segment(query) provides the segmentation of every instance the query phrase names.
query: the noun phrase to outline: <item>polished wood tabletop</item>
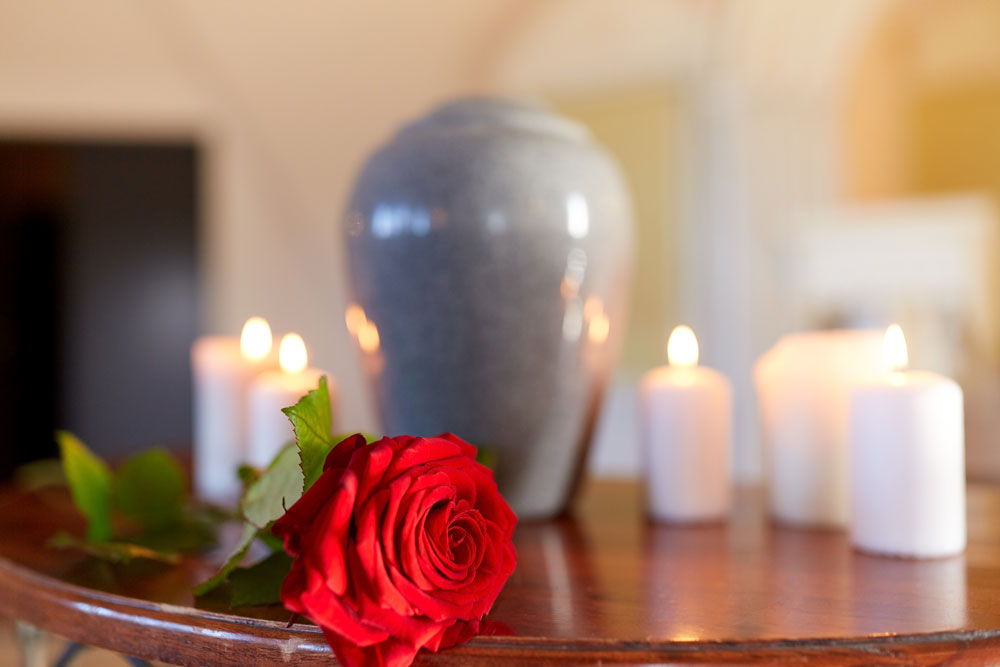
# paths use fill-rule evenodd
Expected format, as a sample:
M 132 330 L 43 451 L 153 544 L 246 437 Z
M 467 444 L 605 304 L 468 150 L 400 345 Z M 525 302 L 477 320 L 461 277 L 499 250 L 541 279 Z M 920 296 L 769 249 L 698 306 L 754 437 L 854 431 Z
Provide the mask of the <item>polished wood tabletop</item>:
M 517 529 L 518 566 L 491 613 L 489 631 L 461 647 L 417 659 L 422 664 L 508 664 L 519 661 L 560 662 L 632 662 L 870 664 L 1000 664 L 1000 487 L 972 486 L 969 492 L 969 548 L 962 557 L 922 561 L 876 557 L 853 551 L 844 533 L 776 526 L 767 519 L 759 491 L 740 491 L 730 521 L 711 525 L 675 526 L 651 523 L 643 516 L 642 489 L 633 482 L 593 481 L 586 483 L 571 515 L 553 522 L 523 523 Z M 77 641 L 167 663 L 216 665 L 331 664 L 334 660 L 316 627 L 303 622 L 286 629 L 288 615 L 282 608 L 196 609 L 189 588 L 212 571 L 225 550 L 170 566 L 138 561 L 111 568 L 73 552 L 47 549 L 44 542 L 57 529 L 82 530 L 63 490 L 26 493 L 0 490 L 0 612 Z

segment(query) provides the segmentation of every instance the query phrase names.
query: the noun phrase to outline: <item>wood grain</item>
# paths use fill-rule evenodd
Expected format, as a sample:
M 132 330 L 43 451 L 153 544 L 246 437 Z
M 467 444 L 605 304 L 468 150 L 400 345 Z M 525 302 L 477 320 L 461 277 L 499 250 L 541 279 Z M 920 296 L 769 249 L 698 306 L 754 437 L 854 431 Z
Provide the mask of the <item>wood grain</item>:
M 650 523 L 643 517 L 640 486 L 626 482 L 587 483 L 572 515 L 556 521 L 522 524 L 516 532 L 519 566 L 490 615 L 492 636 L 480 636 L 465 646 L 419 659 L 423 664 L 509 664 L 516 661 L 577 663 L 584 662 L 790 663 L 824 665 L 921 664 L 979 664 L 1000 662 L 1000 489 L 973 485 L 969 495 L 970 549 L 961 557 L 929 561 L 878 558 L 852 551 L 844 533 L 777 527 L 765 518 L 759 492 L 741 491 L 730 522 L 712 525 L 672 526 Z M 26 494 L 9 489 L 0 491 L 0 614 L 17 617 L 71 639 L 167 663 L 199 665 L 331 664 L 333 660 L 317 628 L 305 623 L 285 628 L 286 613 L 281 608 L 195 609 L 188 589 L 215 566 L 224 549 L 205 558 L 188 558 L 175 569 L 144 562 L 110 569 L 71 552 L 47 550 L 43 543 L 58 527 L 79 531 L 82 527 L 61 490 Z

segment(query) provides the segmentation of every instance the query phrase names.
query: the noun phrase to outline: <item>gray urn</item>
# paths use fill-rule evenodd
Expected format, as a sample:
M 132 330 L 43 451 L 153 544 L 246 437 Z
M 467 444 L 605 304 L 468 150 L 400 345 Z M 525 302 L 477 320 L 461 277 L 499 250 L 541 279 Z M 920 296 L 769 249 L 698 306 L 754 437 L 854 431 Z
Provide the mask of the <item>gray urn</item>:
M 623 333 L 633 237 L 629 200 L 618 167 L 580 125 L 536 106 L 493 98 L 454 101 L 407 125 L 369 159 L 358 177 L 343 221 L 354 300 L 346 316 L 373 389 L 385 433 L 429 436 L 448 431 L 495 452 L 499 489 L 520 518 L 546 518 L 562 512 L 575 490 Z

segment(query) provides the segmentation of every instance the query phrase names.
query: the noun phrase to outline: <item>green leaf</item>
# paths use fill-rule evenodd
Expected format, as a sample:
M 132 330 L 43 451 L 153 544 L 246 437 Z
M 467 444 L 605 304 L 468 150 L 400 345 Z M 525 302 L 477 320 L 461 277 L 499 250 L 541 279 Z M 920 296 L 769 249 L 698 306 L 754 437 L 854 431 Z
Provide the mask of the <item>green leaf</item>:
M 258 480 L 252 483 L 248 488 L 241 505 L 241 509 L 245 520 L 259 529 L 265 529 L 269 524 L 283 515 L 287 509 L 301 497 L 303 490 L 303 472 L 299 465 L 298 451 L 295 446 L 288 446 L 281 450 L 269 467 Z
M 181 514 L 186 491 L 183 470 L 174 457 L 163 448 L 153 448 L 132 456 L 118 469 L 114 485 L 114 500 L 117 510 L 147 526 L 158 526 L 177 521 Z
M 97 544 L 80 540 L 65 532 L 59 532 L 49 539 L 48 546 L 55 548 L 79 550 L 91 556 L 115 563 L 127 564 L 135 559 L 146 559 L 174 565 L 180 562 L 178 554 L 151 549 L 140 545 L 124 542 L 105 542 Z
M 283 539 L 278 537 L 273 534 L 272 529 L 274 524 L 272 523 L 258 533 L 258 538 L 269 548 L 273 551 L 284 551 L 284 544 Z
M 197 515 L 185 512 L 184 516 L 175 521 L 149 527 L 137 535 L 129 536 L 128 541 L 135 544 L 161 551 L 174 552 L 195 552 L 202 551 L 217 544 L 215 529 L 217 524 L 205 520 Z
M 251 566 L 237 568 L 231 573 L 229 578 L 231 586 L 231 603 L 233 607 L 272 604 L 281 602 L 280 594 L 282 585 L 290 571 L 293 559 L 283 552 L 275 552 L 263 560 Z
M 226 561 L 217 573 L 209 579 L 195 587 L 193 591 L 195 596 L 203 596 L 216 588 L 226 580 L 230 574 L 239 564 L 246 555 L 258 533 L 258 528 L 246 522 L 243 527 L 241 538 L 228 557 Z
M 68 431 L 56 431 L 56 438 L 59 444 L 63 466 L 74 504 L 87 520 L 87 539 L 92 542 L 107 542 L 112 535 L 110 512 L 111 508 L 112 482 L 111 473 L 104 462 L 87 449 L 85 445 Z
M 288 417 L 292 424 L 301 461 L 301 466 L 304 478 L 304 490 L 310 488 L 322 472 L 322 467 L 326 456 L 336 443 L 331 437 L 332 421 L 330 402 L 326 376 L 320 376 L 318 388 L 309 392 L 298 401 L 295 405 L 282 410 Z
M 257 480 L 261 476 L 261 471 L 254 467 L 247 464 L 241 464 L 237 470 L 237 475 L 241 482 L 244 489 L 245 490 L 247 486 Z
M 29 492 L 52 486 L 66 486 L 66 477 L 61 460 L 54 458 L 34 461 L 19 466 L 15 471 L 14 475 L 16 483 L 22 490 Z

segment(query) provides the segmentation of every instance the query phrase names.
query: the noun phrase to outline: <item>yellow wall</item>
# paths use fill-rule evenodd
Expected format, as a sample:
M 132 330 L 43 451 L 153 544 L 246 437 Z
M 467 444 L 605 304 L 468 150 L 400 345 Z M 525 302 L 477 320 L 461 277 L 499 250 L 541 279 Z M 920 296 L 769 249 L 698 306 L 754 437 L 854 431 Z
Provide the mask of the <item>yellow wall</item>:
M 990 0 L 957 0 L 948 3 L 918 0 L 898 3 L 864 39 L 848 79 L 843 118 L 842 184 L 845 197 L 851 200 L 904 197 L 908 195 L 983 190 L 1000 200 L 1000 43 L 992 26 L 1000 25 L 1000 3 Z
M 913 186 L 916 191 L 929 192 L 976 189 L 988 191 L 996 201 L 1000 203 L 1000 82 L 995 84 L 929 92 L 916 96 L 911 107 L 913 130 L 914 161 L 913 166 Z
M 899 14 L 890 14 L 881 21 L 873 37 L 862 46 L 848 81 L 843 112 L 842 172 L 841 179 L 843 195 L 850 200 L 868 200 L 896 197 L 910 188 L 912 155 L 908 107 L 913 83 L 909 63 L 912 58 L 910 32 Z
M 676 227 L 678 168 L 678 102 L 667 89 L 656 88 L 622 93 L 603 94 L 562 100 L 555 103 L 556 109 L 588 126 L 597 141 L 611 152 L 621 165 L 632 195 L 636 234 L 636 254 L 628 329 L 621 364 L 626 372 L 639 372 L 665 360 L 666 335 L 676 321 L 678 273 Z

